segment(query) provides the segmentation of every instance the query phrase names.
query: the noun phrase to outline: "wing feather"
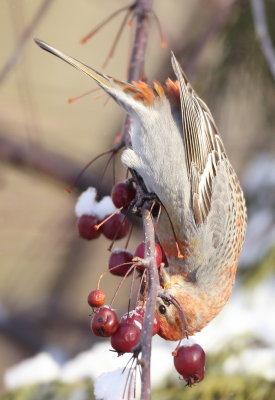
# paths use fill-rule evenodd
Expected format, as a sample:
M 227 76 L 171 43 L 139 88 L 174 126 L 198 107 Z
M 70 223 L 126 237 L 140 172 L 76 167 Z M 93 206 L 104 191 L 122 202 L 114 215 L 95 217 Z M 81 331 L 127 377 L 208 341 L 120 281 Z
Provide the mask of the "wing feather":
M 186 156 L 186 165 L 191 187 L 191 197 L 193 204 L 193 209 L 195 220 L 198 225 L 205 220 L 210 210 L 211 205 L 212 185 L 213 178 L 215 177 L 217 164 L 222 155 L 226 157 L 223 145 L 219 136 L 218 130 L 212 115 L 208 107 L 198 96 L 188 81 L 174 55 L 172 53 L 172 66 L 179 82 L 181 109 L 183 125 L 183 130 L 182 134 Z

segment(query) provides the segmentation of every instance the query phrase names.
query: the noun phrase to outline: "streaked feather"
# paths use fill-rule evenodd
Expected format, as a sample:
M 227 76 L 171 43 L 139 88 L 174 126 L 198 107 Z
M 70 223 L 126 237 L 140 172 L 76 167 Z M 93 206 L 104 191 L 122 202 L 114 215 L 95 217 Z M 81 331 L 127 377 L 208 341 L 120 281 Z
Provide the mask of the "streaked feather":
M 211 205 L 212 185 L 213 179 L 216 174 L 216 165 L 222 154 L 225 154 L 223 146 L 219 138 L 218 130 L 211 113 L 209 109 L 206 105 L 197 95 L 188 81 L 174 55 L 172 55 L 172 66 L 179 82 L 182 119 L 183 127 L 182 133 L 186 156 L 186 165 L 191 186 L 191 196 L 193 203 L 195 221 L 199 225 L 205 220 L 210 210 Z

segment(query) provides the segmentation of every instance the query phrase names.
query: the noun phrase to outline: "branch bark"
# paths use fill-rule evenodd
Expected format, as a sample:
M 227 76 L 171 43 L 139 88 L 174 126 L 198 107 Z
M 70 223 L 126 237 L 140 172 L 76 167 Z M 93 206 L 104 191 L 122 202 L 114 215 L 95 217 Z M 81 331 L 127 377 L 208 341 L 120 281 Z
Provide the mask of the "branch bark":
M 137 348 L 141 349 L 141 365 L 142 369 L 141 384 L 141 398 L 144 400 L 151 400 L 151 385 L 150 370 L 151 350 L 153 323 L 154 319 L 157 294 L 159 287 L 159 279 L 156 262 L 155 253 L 155 234 L 154 227 L 150 212 L 145 204 L 142 212 L 142 216 L 144 229 L 145 257 L 149 262 L 147 273 L 148 285 L 148 290 L 143 327 L 140 342 Z M 137 0 L 136 7 L 136 27 L 134 41 L 128 69 L 128 82 L 144 79 L 144 67 L 145 53 L 148 40 L 150 25 L 148 17 L 152 9 L 152 0 Z M 129 145 L 130 139 L 129 132 L 131 128 L 131 119 L 128 115 L 125 120 L 121 141 L 125 146 Z
M 127 78 L 129 82 L 137 81 L 144 78 L 144 67 L 145 53 L 148 41 L 150 25 L 148 17 L 152 9 L 153 0 L 137 0 L 136 5 L 136 24 L 134 40 L 130 59 L 129 63 L 128 74 Z M 129 136 L 129 132 L 131 128 L 131 120 L 128 115 L 125 120 L 122 132 L 122 136 L 121 141 L 123 144 L 128 145 L 130 140 Z
M 151 350 L 153 325 L 157 295 L 160 286 L 155 253 L 155 232 L 150 210 L 145 203 L 142 213 L 144 231 L 145 251 L 145 259 L 149 261 L 147 269 L 148 291 L 143 327 L 139 345 L 142 351 L 141 356 L 142 373 L 141 380 L 142 381 L 141 396 L 143 400 L 151 400 L 151 385 L 150 372 Z
M 265 13 L 265 9 L 264 4 L 262 0 L 251 0 L 251 5 L 254 22 L 256 32 L 265 58 L 274 80 L 275 80 L 275 53 L 270 36 L 268 30 L 266 18 Z

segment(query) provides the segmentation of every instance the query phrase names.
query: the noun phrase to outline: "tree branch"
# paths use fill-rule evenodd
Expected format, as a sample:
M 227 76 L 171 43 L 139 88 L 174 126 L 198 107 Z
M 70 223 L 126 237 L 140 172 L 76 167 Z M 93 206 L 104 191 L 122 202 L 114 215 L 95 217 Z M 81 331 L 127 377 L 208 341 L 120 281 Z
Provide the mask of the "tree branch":
M 151 400 L 151 394 L 150 364 L 151 356 L 151 352 L 152 334 L 156 300 L 159 287 L 159 279 L 156 262 L 155 253 L 155 234 L 154 227 L 150 212 L 145 204 L 142 211 L 142 216 L 144 229 L 145 257 L 149 262 L 147 273 L 148 285 L 148 289 L 146 305 L 143 328 L 141 334 L 138 350 L 141 350 L 141 365 L 142 369 L 141 384 L 141 398 L 144 400 Z M 134 41 L 128 69 L 128 82 L 144 79 L 144 64 L 146 47 L 148 42 L 149 30 L 150 26 L 148 17 L 152 9 L 152 0 L 137 0 L 136 5 L 136 27 Z M 120 143 L 127 146 L 130 140 L 129 132 L 131 127 L 131 119 L 127 115 L 124 125 Z
M 134 39 L 131 56 L 130 58 L 127 78 L 128 82 L 137 81 L 144 78 L 144 67 L 145 53 L 148 41 L 149 31 L 150 25 L 148 17 L 152 9 L 152 4 L 153 0 L 137 0 L 136 5 L 136 26 Z M 129 137 L 129 133 L 131 126 L 131 120 L 128 115 L 125 120 L 120 141 L 123 146 L 128 144 L 130 139 Z
M 83 168 L 84 166 L 67 157 L 46 149 L 43 147 L 33 142 L 22 142 L 12 139 L 5 135 L 1 135 L 0 131 L 0 159 L 16 166 L 21 166 L 32 169 L 36 172 L 42 173 L 54 179 L 60 183 L 69 185 L 74 182 L 76 177 Z M 97 174 L 82 174 L 75 183 L 74 187 L 80 190 L 84 190 L 89 186 L 96 186 L 98 182 Z M 109 192 L 109 186 L 108 182 L 104 180 L 104 185 L 101 186 L 101 194 L 106 196 Z
M 144 230 L 145 248 L 145 259 L 149 261 L 147 269 L 148 288 L 148 292 L 144 319 L 140 342 L 139 345 L 141 348 L 141 360 L 142 372 L 141 381 L 142 379 L 141 398 L 144 400 L 151 400 L 150 365 L 153 324 L 155 313 L 155 308 L 158 290 L 160 285 L 158 272 L 156 263 L 155 248 L 155 232 L 150 210 L 149 211 L 148 206 L 146 203 L 143 208 L 142 214 Z
M 251 5 L 254 22 L 256 32 L 265 58 L 274 80 L 275 80 L 275 53 L 270 36 L 268 31 L 266 18 L 265 15 L 265 9 L 264 4 L 262 0 L 251 0 Z
M 3 67 L 0 72 L 0 84 L 3 82 L 7 75 L 17 62 L 23 53 L 26 46 L 29 40 L 33 38 L 34 31 L 46 12 L 53 0 L 43 0 L 38 10 L 30 24 L 27 27 L 22 34 L 17 45 L 12 54 Z

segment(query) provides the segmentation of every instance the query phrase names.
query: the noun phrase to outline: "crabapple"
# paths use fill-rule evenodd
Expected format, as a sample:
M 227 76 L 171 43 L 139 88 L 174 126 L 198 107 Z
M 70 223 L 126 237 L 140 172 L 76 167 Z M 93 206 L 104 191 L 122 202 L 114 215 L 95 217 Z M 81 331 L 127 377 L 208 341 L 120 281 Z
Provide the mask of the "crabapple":
M 111 196 L 113 202 L 116 207 L 119 208 L 128 206 L 135 197 L 136 195 L 136 191 L 132 184 L 127 181 L 123 182 L 121 182 L 114 185 L 112 189 Z
M 115 275 L 120 276 L 125 276 L 129 270 L 132 266 L 132 260 L 133 256 L 132 253 L 125 249 L 116 249 L 111 253 L 108 264 L 110 272 Z
M 100 307 L 104 305 L 106 297 L 104 292 L 100 290 L 97 289 L 90 292 L 88 296 L 88 304 L 92 307 Z
M 128 312 L 123 315 L 120 320 L 120 323 L 126 324 L 129 323 L 134 323 L 141 331 L 142 327 L 145 313 L 145 308 L 141 307 L 142 306 L 137 306 L 135 309 Z M 153 325 L 153 330 L 152 335 L 154 335 L 158 333 L 159 329 L 159 321 L 157 315 L 155 314 Z
M 134 257 L 145 258 L 145 248 L 144 241 L 137 246 L 137 247 L 134 254 Z M 161 248 L 159 244 L 155 243 L 155 247 L 156 261 L 157 266 L 159 267 L 162 261 L 162 252 Z M 138 269 L 142 271 L 144 270 L 144 267 L 142 265 L 138 265 L 137 268 Z
M 192 386 L 195 383 L 202 381 L 204 377 L 205 361 L 205 352 L 199 344 L 194 344 L 186 346 L 184 344 L 174 351 L 174 364 L 176 369 L 180 375 L 182 375 L 188 386 Z
M 126 236 L 128 232 L 129 228 L 129 223 L 127 219 L 123 214 L 119 213 L 115 214 L 108 220 L 102 225 L 101 230 L 105 237 L 111 240 L 112 240 L 116 239 L 117 240 L 122 238 Z
M 100 230 L 95 228 L 95 227 L 99 222 L 98 218 L 96 216 L 83 214 L 77 221 L 77 225 L 80 237 L 90 240 L 95 239 L 99 237 L 101 233 Z
M 107 337 L 111 336 L 112 335 L 117 331 L 118 327 L 119 324 L 118 319 L 116 312 L 107 307 L 102 307 L 95 313 L 93 318 L 91 322 L 91 328 L 93 332 L 96 336 Z
M 120 322 L 117 330 L 111 337 L 111 344 L 114 349 L 119 353 L 124 353 L 131 352 L 133 347 L 137 345 L 139 341 L 141 331 L 139 327 L 138 327 L 133 323 L 124 323 Z

